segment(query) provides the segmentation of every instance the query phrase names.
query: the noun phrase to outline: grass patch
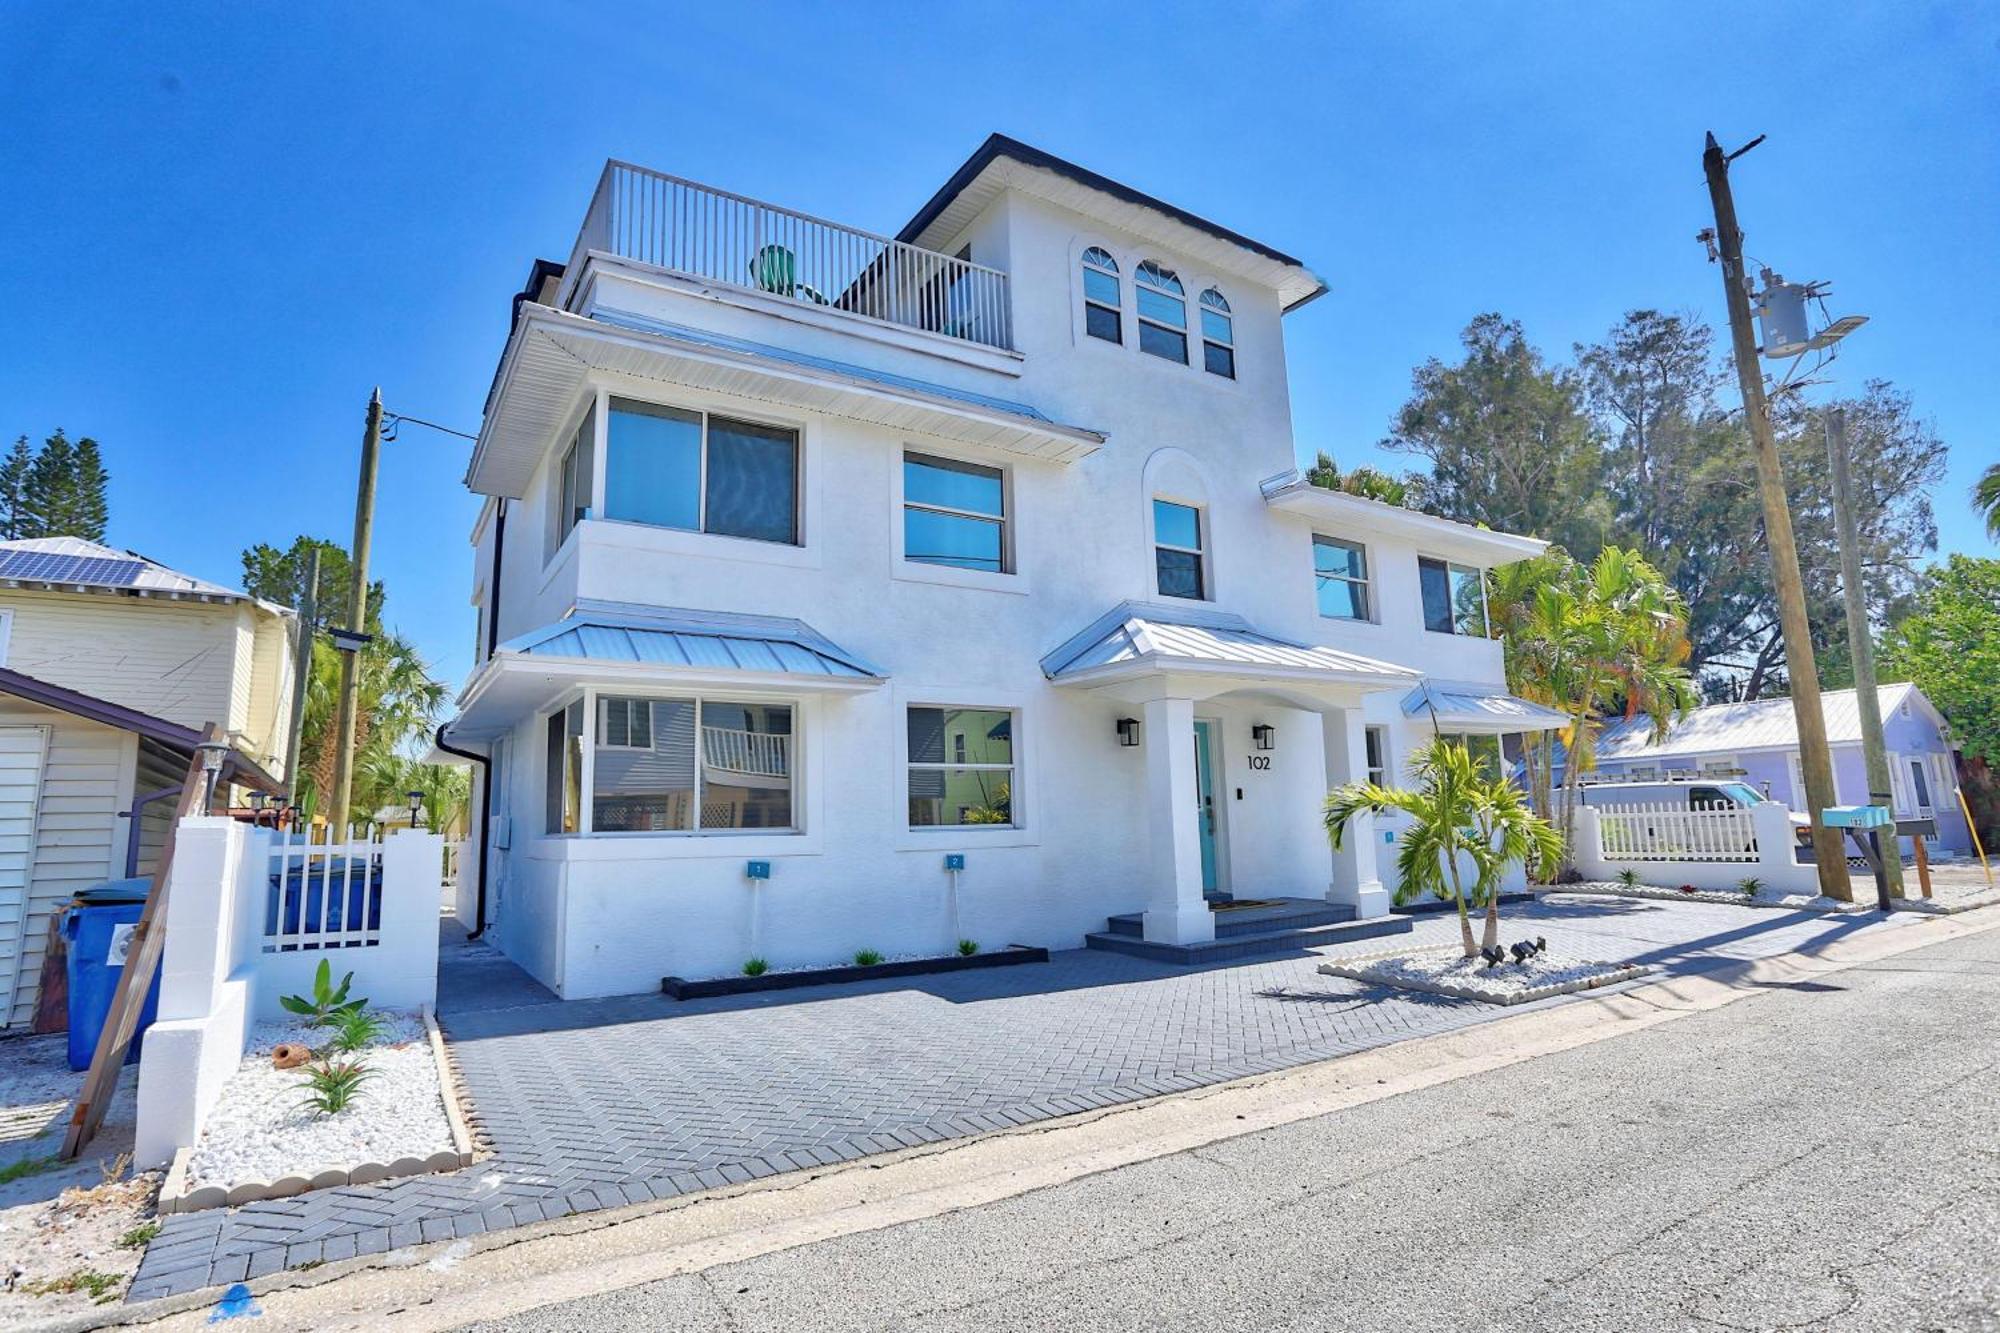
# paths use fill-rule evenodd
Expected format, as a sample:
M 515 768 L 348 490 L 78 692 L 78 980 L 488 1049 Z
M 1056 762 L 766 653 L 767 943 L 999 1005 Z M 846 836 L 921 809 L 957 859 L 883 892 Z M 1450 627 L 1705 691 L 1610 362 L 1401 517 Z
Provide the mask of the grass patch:
M 115 1293 L 123 1284 L 125 1278 L 89 1269 L 80 1269 L 57 1277 L 30 1281 L 22 1284 L 21 1290 L 31 1295 L 50 1295 L 86 1292 L 95 1300 L 102 1302 Z
M 0 1168 L 0 1186 L 52 1169 L 58 1164 L 55 1155 L 46 1156 L 23 1158 Z
M 116 1243 L 119 1247 L 127 1249 L 140 1249 L 150 1243 L 160 1231 L 162 1225 L 159 1221 L 153 1220 L 132 1228 L 119 1237 Z

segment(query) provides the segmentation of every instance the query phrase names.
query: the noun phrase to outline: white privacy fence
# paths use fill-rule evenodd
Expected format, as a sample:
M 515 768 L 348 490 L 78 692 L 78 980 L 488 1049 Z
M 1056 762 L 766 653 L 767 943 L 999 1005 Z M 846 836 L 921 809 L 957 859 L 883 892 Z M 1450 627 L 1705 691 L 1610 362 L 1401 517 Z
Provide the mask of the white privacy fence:
M 569 282 L 575 283 L 585 254 L 596 250 L 711 281 L 1003 349 L 1012 349 L 1009 280 L 1003 271 L 615 160 L 605 167 L 569 262 Z
M 1737 890 L 1745 879 L 1754 878 L 1773 893 L 1814 895 L 1818 892 L 1817 872 L 1811 864 L 1799 864 L 1789 810 L 1775 803 L 1764 803 L 1747 809 L 1687 810 L 1642 807 L 1578 808 L 1575 812 L 1573 861 L 1586 879 L 1608 881 L 1632 871 L 1646 884 L 1723 891 Z
M 352 971 L 352 996 L 382 1008 L 415 1009 L 434 1004 L 444 840 L 434 832 L 400 831 L 379 842 L 310 843 L 223 817 L 199 816 L 181 821 L 166 893 L 158 1015 L 143 1037 L 135 1161 L 141 1167 L 163 1165 L 176 1148 L 191 1145 L 229 1074 L 238 1067 L 253 1023 L 286 1017 L 279 997 L 310 994 L 319 963 L 328 962 L 335 981 Z
M 1605 858 L 1616 861 L 1686 861 L 1753 862 L 1759 860 L 1759 845 L 1751 810 L 1733 805 L 1691 809 L 1670 807 L 1664 804 L 1630 804 L 1596 808 Z

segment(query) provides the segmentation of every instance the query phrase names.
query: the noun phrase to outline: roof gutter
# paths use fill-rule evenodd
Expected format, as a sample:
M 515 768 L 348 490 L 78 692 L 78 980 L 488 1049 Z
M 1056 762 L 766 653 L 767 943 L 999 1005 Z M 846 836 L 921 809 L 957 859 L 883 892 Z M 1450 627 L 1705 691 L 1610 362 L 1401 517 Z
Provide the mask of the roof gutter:
M 491 843 L 489 834 L 492 814 L 492 786 L 491 757 L 451 745 L 446 738 L 448 724 L 440 724 L 433 739 L 439 751 L 465 759 L 480 766 L 482 799 L 479 813 L 478 850 L 477 854 L 475 928 L 468 933 L 467 940 L 478 940 L 485 933 L 488 896 L 488 859 Z

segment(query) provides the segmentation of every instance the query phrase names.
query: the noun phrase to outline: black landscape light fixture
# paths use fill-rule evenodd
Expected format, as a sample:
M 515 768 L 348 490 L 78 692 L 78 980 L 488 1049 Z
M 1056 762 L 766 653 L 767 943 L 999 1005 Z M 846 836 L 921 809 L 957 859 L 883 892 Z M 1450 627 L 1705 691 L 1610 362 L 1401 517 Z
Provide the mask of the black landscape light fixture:
M 1138 719 L 1124 716 L 1116 721 L 1116 733 L 1121 747 L 1137 747 L 1140 742 L 1140 723 Z
M 1260 723 L 1253 725 L 1251 730 L 1254 743 L 1258 751 L 1270 751 L 1274 749 L 1275 737 L 1275 729 L 1271 724 Z
M 421 816 L 424 797 L 424 791 L 413 789 L 406 793 L 410 808 L 410 827 L 414 830 L 421 827 Z

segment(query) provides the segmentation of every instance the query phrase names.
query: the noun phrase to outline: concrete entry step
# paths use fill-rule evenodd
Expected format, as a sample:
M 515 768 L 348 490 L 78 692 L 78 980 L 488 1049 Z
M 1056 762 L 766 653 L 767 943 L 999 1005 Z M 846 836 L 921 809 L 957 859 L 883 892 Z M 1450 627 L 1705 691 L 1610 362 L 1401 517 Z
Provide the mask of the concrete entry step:
M 1415 924 L 1407 917 L 1391 916 L 1362 921 L 1346 920 L 1294 928 L 1269 929 L 1229 935 L 1194 944 L 1176 944 L 1144 940 L 1139 936 L 1106 931 L 1085 936 L 1086 947 L 1169 963 L 1189 965 L 1225 961 L 1267 953 L 1278 953 L 1412 932 Z
M 1355 913 L 1351 905 L 1329 903 L 1323 900 L 1285 898 L 1252 901 L 1257 905 L 1211 902 L 1216 938 L 1236 937 L 1353 921 Z M 1107 922 L 1107 933 L 1135 939 L 1143 937 L 1143 913 L 1131 913 L 1110 917 Z

